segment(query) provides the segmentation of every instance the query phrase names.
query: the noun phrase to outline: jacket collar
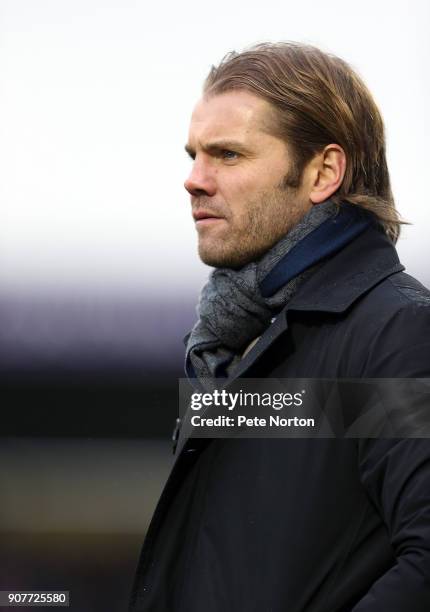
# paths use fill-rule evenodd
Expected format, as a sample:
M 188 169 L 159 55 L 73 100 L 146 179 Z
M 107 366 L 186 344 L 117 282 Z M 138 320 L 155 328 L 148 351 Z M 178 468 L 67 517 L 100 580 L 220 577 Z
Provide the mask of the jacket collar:
M 259 287 L 262 297 L 267 298 L 272 296 L 280 289 L 286 286 L 289 282 L 314 265 L 330 257 L 343 248 L 369 227 L 374 221 L 374 217 L 358 206 L 345 202 L 338 210 L 295 244 L 276 264 L 260 282 Z
M 329 259 L 305 282 L 292 299 L 280 312 L 276 318 L 238 365 L 227 384 L 244 375 L 261 357 L 269 347 L 288 327 L 288 312 L 295 311 L 342 313 L 365 293 L 387 277 L 405 269 L 399 260 L 395 247 L 379 226 L 372 224 L 362 233 Z

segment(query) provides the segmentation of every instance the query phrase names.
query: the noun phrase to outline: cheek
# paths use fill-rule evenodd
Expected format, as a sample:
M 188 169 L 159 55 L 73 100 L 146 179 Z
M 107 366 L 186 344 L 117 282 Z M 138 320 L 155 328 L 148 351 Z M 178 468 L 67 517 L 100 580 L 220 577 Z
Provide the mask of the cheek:
M 266 220 L 264 213 L 270 196 L 277 190 L 283 175 L 278 164 L 274 163 L 272 167 L 267 163 L 254 167 L 234 167 L 219 169 L 217 175 L 219 193 L 226 207 L 226 211 L 230 221 L 238 232 L 247 230 L 250 224 L 264 224 Z
M 248 172 L 240 172 L 238 171 L 227 176 L 222 184 L 221 193 L 229 208 L 234 216 L 245 214 L 247 209 L 255 199 L 255 197 L 261 190 L 261 181 L 253 172 L 251 176 Z

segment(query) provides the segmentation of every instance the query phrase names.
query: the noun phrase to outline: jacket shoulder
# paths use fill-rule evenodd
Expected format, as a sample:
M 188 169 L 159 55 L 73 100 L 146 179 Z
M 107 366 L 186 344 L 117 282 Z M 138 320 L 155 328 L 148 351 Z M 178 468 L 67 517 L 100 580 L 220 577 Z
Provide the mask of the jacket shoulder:
M 400 272 L 389 277 L 387 281 L 394 289 L 405 306 L 410 305 L 422 306 L 430 308 L 430 291 L 416 279 L 404 272 Z
M 430 291 L 417 280 L 404 272 L 399 272 L 387 278 L 361 298 L 353 307 L 349 320 L 352 348 L 357 357 L 361 359 L 361 377 L 430 377 Z

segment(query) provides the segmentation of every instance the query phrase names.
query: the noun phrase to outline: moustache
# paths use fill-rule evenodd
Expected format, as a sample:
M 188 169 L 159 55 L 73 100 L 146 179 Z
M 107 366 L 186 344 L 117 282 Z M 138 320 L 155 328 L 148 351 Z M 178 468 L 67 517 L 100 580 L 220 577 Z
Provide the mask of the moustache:
M 192 207 L 192 214 L 195 215 L 202 211 L 206 212 L 210 216 L 223 218 L 227 218 L 229 216 L 229 212 L 219 206 L 215 205 L 215 207 L 213 202 L 207 203 L 203 200 L 199 200 L 198 203 L 193 202 Z

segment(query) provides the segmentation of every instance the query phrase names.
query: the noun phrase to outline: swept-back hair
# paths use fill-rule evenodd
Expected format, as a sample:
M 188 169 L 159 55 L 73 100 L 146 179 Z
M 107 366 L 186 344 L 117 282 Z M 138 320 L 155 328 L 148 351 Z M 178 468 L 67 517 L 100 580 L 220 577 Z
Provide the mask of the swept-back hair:
M 233 51 L 225 56 L 218 66 L 212 66 L 204 84 L 204 95 L 209 96 L 233 90 L 246 90 L 266 100 L 272 105 L 275 120 L 270 129 L 271 133 L 285 140 L 293 159 L 294 172 L 288 183 L 292 187 L 299 187 L 304 168 L 311 158 L 328 144 L 335 143 L 342 147 L 346 155 L 346 172 L 342 184 L 332 198 L 339 203 L 346 201 L 359 205 L 375 214 L 394 243 L 398 238 L 402 221 L 395 207 L 386 159 L 384 126 L 381 115 L 369 90 L 355 71 L 343 60 L 334 55 L 326 53 L 313 46 L 291 42 L 257 44 L 239 53 Z

